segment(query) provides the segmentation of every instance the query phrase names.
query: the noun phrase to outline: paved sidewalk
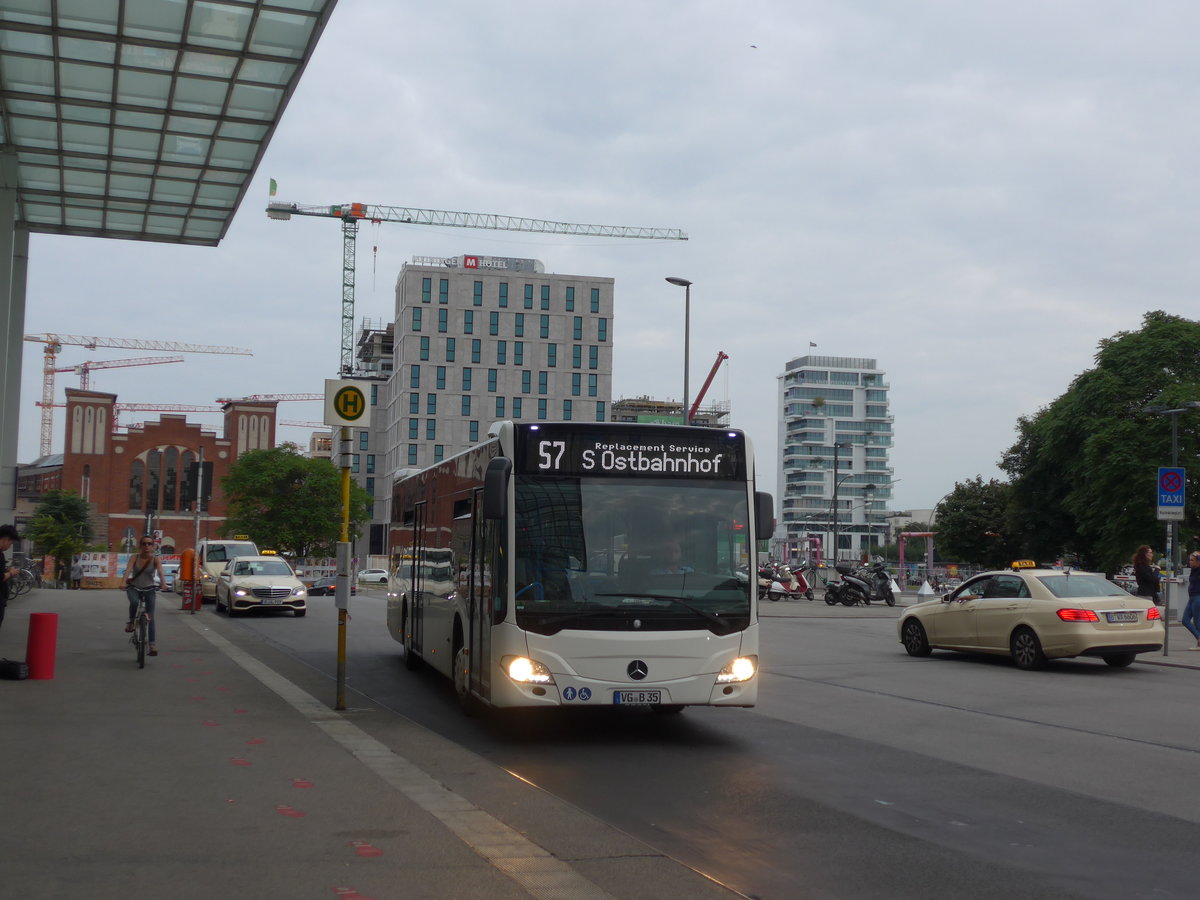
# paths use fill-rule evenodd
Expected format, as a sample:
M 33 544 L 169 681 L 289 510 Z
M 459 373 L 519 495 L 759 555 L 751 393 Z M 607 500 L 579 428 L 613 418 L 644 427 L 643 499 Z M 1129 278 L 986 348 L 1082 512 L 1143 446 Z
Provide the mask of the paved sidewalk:
M 182 900 L 224 898 L 389 900 L 393 898 L 672 898 L 725 900 L 736 895 L 660 853 L 496 768 L 476 755 L 351 692 L 345 713 L 331 710 L 332 681 L 210 610 L 187 614 L 175 594 L 159 595 L 158 655 L 139 671 L 122 625 L 127 610 L 123 592 L 38 590 L 11 602 L 0 635 L 0 657 L 24 659 L 30 611 L 58 613 L 55 678 L 0 682 L 0 881 L 4 897 L 106 900 L 156 896 Z

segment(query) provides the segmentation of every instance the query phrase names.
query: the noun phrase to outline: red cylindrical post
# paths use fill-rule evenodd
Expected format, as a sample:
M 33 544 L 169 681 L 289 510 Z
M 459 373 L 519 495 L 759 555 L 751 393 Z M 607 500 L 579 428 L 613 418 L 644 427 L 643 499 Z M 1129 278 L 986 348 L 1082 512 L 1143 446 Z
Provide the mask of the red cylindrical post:
M 30 614 L 30 620 L 26 656 L 30 679 L 54 679 L 58 617 L 56 613 L 35 612 Z

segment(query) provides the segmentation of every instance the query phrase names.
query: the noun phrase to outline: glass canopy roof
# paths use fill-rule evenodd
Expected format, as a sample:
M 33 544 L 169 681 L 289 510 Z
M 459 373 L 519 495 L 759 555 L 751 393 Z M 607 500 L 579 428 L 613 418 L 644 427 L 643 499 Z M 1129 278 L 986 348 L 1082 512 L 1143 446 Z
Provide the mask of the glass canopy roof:
M 31 231 L 215 245 L 225 232 L 337 0 L 0 0 L 0 143 L 16 153 L 18 165 L 17 223 Z

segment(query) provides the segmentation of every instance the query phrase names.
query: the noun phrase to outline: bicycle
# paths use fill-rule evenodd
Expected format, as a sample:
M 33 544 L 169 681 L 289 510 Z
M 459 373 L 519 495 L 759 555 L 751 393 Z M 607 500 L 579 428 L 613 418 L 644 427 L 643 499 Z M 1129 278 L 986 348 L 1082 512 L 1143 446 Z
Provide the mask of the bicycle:
M 144 668 L 147 649 L 150 643 L 149 638 L 149 630 L 151 619 L 146 603 L 146 594 L 155 592 L 155 587 L 140 589 L 134 588 L 138 594 L 138 603 L 134 618 L 134 629 L 130 639 L 135 649 L 138 667 L 139 669 Z
M 22 568 L 18 572 L 10 581 L 10 596 L 15 597 L 19 596 L 31 590 L 37 583 L 37 577 L 29 568 Z

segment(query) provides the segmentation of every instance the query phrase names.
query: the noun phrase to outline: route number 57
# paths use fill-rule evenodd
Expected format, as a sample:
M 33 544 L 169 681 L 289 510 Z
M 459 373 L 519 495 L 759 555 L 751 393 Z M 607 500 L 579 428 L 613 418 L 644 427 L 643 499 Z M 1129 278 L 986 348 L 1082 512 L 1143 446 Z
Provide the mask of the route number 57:
M 544 470 L 557 470 L 560 466 L 565 447 L 565 441 L 540 441 L 538 450 L 539 460 L 538 468 Z

